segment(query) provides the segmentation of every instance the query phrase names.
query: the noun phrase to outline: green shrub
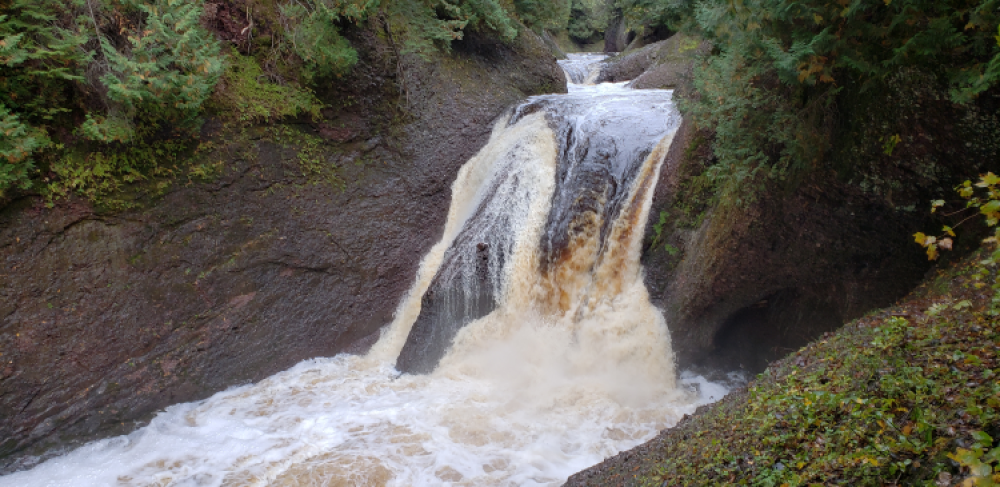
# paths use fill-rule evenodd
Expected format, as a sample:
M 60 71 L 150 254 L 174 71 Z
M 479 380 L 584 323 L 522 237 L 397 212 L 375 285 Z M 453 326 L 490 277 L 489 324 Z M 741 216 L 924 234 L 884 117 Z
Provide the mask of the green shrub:
M 581 42 L 587 42 L 603 34 L 610 21 L 610 10 L 609 2 L 605 0 L 572 0 L 571 12 L 567 27 L 567 32 L 571 38 Z
M 616 5 L 621 11 L 626 21 L 626 25 L 633 31 L 640 32 L 647 27 L 665 26 L 675 31 L 684 30 L 691 30 L 694 26 L 694 13 L 696 4 L 696 0 L 617 0 Z
M 15 0 L 1 3 L 4 13 L 0 16 L 0 122 L 0 197 L 11 187 L 27 188 L 31 186 L 31 173 L 35 165 L 34 156 L 52 145 L 47 131 L 60 114 L 69 112 L 68 86 L 70 82 L 82 81 L 82 67 L 89 63 L 91 55 L 77 48 L 87 38 L 57 25 L 56 21 L 62 10 L 61 3 L 50 0 Z
M 111 191 L 145 171 L 145 162 L 71 155 L 51 139 L 69 142 L 74 134 L 89 139 L 83 143 L 96 154 L 143 152 L 169 138 L 185 138 L 199 125 L 206 103 L 214 92 L 219 110 L 230 110 L 242 122 L 261 122 L 307 113 L 317 117 L 320 105 L 308 86 L 345 74 L 358 62 L 358 53 L 343 34 L 347 26 L 377 20 L 367 26 L 402 42 L 401 54 L 449 48 L 451 42 L 462 38 L 466 29 L 489 30 L 508 42 L 518 34 L 518 18 L 540 29 L 562 23 L 570 1 L 491 0 L 248 0 L 247 10 L 272 9 L 257 16 L 271 34 L 271 50 L 255 58 L 233 55 L 228 71 L 219 41 L 201 25 L 205 0 L 0 0 L 0 132 L 0 198 L 11 188 L 29 188 L 41 172 L 57 178 L 45 184 L 55 196 L 84 192 L 88 195 Z M 225 87 L 215 89 L 224 76 Z
M 290 37 L 296 54 L 306 63 L 307 75 L 311 78 L 314 74 L 322 76 L 341 75 L 354 66 L 358 60 L 357 53 L 346 39 L 341 36 L 338 26 L 344 21 L 357 23 L 363 20 L 374 11 L 378 4 L 379 0 L 354 0 L 350 1 L 308 0 L 304 2 L 292 2 L 282 5 L 281 11 L 295 26 L 291 32 Z

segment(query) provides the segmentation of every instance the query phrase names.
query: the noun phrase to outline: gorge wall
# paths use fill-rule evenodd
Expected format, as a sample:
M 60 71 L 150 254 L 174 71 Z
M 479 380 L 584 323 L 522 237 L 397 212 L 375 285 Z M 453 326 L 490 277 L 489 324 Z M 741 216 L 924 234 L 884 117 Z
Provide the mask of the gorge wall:
M 1000 121 L 997 116 L 998 92 L 994 89 L 967 106 L 955 104 L 947 98 L 947 90 L 916 70 L 891 81 L 889 92 L 847 96 L 837 105 L 839 124 L 829 130 L 833 148 L 822 163 L 783 179 L 750 178 L 741 189 L 722 196 L 707 174 L 716 160 L 712 147 L 713 133 L 686 119 L 664 164 L 646 234 L 647 247 L 643 257 L 647 285 L 654 303 L 665 312 L 679 366 L 760 372 L 771 362 L 870 310 L 890 305 L 916 286 L 932 264 L 911 236 L 918 231 L 934 231 L 951 220 L 936 220 L 929 209 L 931 199 L 955 199 L 954 186 L 983 171 L 996 171 L 1000 144 Z M 631 80 L 637 88 L 676 88 L 675 97 L 698 96 L 692 85 L 692 67 L 712 47 L 682 34 L 615 57 L 601 72 L 601 81 Z M 960 232 L 952 259 L 977 247 L 984 227 L 975 223 Z M 894 150 L 884 151 L 884 134 L 896 134 L 902 142 Z
M 153 196 L 139 194 L 136 209 L 113 213 L 82 199 L 59 200 L 50 210 L 41 197 L 21 197 L 0 210 L 0 462 L 0 473 L 32 464 L 44 452 L 131 430 L 167 404 L 200 399 L 233 385 L 259 380 L 307 358 L 363 350 L 372 344 L 412 282 L 420 259 L 441 234 L 455 172 L 488 140 L 494 119 L 525 96 L 565 90 L 564 76 L 542 41 L 526 29 L 511 45 L 474 32 L 453 45 L 452 54 L 395 57 L 384 37 L 364 30 L 347 31 L 362 60 L 350 75 L 318 95 L 331 106 L 323 120 L 240 129 L 209 122 L 203 131 L 205 159 L 222 169 L 208 182 L 179 181 Z M 310 163 L 338 167 L 333 178 L 320 178 L 306 169 Z

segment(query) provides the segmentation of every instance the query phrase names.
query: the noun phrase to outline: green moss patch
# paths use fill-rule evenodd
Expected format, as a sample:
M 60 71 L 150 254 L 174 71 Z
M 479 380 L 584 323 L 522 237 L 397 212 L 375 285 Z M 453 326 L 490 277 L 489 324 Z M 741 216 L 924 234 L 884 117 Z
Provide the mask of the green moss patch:
M 290 85 L 283 85 L 272 82 L 264 72 L 257 60 L 252 57 L 235 54 L 229 58 L 229 66 L 216 91 L 212 107 L 222 119 L 233 120 L 242 123 L 260 123 L 274 121 L 284 118 L 307 114 L 318 119 L 323 105 L 311 91 Z

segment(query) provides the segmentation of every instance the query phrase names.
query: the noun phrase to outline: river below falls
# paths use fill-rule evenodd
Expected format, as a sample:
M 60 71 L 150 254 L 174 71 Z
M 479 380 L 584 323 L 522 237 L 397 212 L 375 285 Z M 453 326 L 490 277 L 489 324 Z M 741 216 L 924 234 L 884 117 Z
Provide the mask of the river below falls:
M 514 486 L 561 485 L 569 475 L 650 439 L 699 406 L 722 398 L 728 388 L 689 373 L 675 374 L 666 323 L 649 301 L 638 260 L 644 226 L 659 167 L 679 120 L 668 90 L 632 91 L 623 84 L 588 85 L 600 56 L 575 55 L 562 63 L 570 81 L 569 94 L 536 97 L 498 122 L 489 144 L 463 168 L 454 185 L 452 206 L 442 240 L 424 258 L 413 288 L 400 305 L 394 321 L 367 355 L 311 359 L 255 384 L 232 388 L 199 402 L 174 405 L 159 413 L 150 424 L 128 435 L 96 441 L 25 471 L 0 477 L 1 487 L 48 486 Z M 395 362 L 420 312 L 421 299 L 462 234 L 482 248 L 504 248 L 492 274 L 496 309 L 463 325 L 431 374 L 401 374 Z M 559 193 L 561 185 L 577 192 L 570 179 L 587 164 L 606 164 L 607 189 L 586 203 Z M 539 243 L 552 227 L 572 235 L 542 273 L 538 264 L 547 247 Z M 473 235 L 468 229 L 477 218 L 501 218 L 504 236 Z M 563 166 L 561 153 L 578 152 L 577 165 Z M 580 140 L 609 139 L 589 150 Z M 577 141 L 560 146 L 558 139 L 572 133 Z M 563 131 L 552 129 L 555 117 L 562 120 Z M 501 227 L 484 225 L 486 234 Z

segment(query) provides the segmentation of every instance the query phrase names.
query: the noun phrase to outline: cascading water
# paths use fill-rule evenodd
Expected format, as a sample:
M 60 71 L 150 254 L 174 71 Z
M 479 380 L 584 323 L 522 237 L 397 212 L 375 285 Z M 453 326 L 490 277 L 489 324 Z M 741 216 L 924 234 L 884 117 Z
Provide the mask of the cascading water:
M 462 168 L 452 188 L 452 202 L 442 240 L 424 257 L 415 284 L 369 354 L 309 360 L 258 383 L 228 390 L 201 402 L 171 406 L 146 427 L 126 436 L 95 442 L 32 469 L 0 478 L 0 486 L 84 485 L 163 486 L 560 485 L 568 475 L 649 438 L 701 404 L 722 397 L 726 388 L 689 376 L 683 382 L 700 382 L 700 394 L 676 385 L 666 323 L 649 301 L 638 264 L 643 230 L 660 166 L 680 121 L 668 91 L 632 91 L 621 85 L 571 86 L 570 94 L 534 97 L 497 122 L 489 143 Z M 563 62 L 570 80 L 586 81 L 596 57 Z
M 601 53 L 571 53 L 567 55 L 567 59 L 559 61 L 559 63 L 566 75 L 570 89 L 577 87 L 592 85 L 594 81 L 600 73 L 601 63 L 608 55 Z

